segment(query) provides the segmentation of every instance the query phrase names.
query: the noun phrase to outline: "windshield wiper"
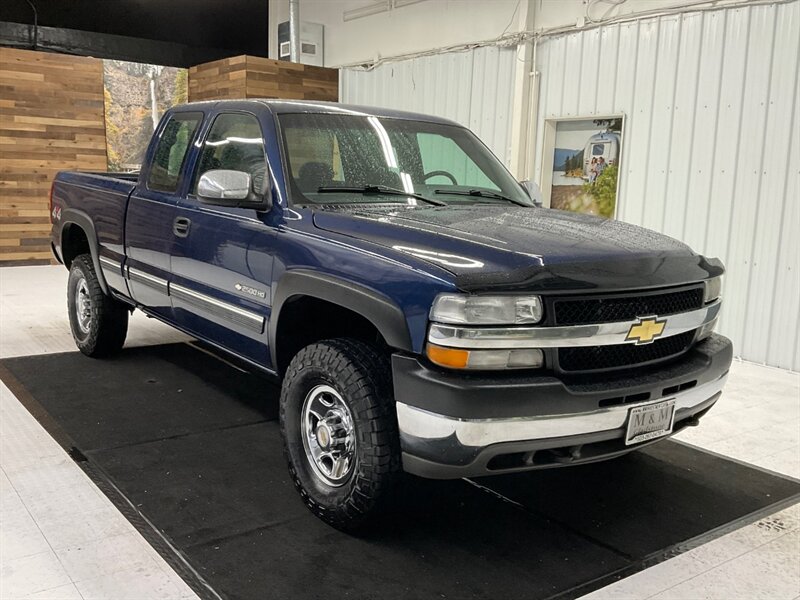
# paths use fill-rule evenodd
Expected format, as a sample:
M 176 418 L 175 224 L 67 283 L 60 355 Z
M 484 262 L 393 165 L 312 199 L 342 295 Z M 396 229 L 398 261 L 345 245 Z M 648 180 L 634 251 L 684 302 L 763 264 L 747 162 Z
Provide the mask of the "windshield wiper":
M 366 195 L 387 195 L 400 196 L 417 199 L 432 205 L 439 206 L 447 206 L 446 202 L 425 197 L 419 194 L 409 192 L 396 188 L 379 185 L 367 185 L 363 186 L 323 186 L 318 188 L 317 193 L 358 193 Z
M 458 190 L 435 189 L 434 193 L 439 194 L 443 194 L 478 197 L 491 198 L 510 202 L 522 206 L 531 207 L 531 205 L 494 192 L 477 189 L 471 189 L 466 191 Z

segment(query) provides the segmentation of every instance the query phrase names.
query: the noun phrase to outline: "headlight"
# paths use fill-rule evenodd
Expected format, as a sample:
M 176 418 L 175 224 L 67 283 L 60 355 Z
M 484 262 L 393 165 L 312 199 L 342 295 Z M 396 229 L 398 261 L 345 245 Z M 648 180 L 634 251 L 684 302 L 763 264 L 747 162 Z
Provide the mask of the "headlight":
M 722 280 L 722 276 L 718 276 L 705 281 L 704 303 L 708 303 L 717 299 L 721 296 Z
M 436 365 L 454 369 L 488 370 L 541 368 L 545 362 L 541 348 L 513 348 L 518 335 L 525 335 L 525 328 L 517 328 L 513 325 L 529 325 L 538 323 L 543 319 L 542 299 L 538 296 L 440 294 L 435 300 L 430 312 L 431 323 L 426 350 L 427 357 Z M 458 330 L 478 337 L 483 333 L 500 335 L 501 339 L 489 349 L 470 349 L 462 347 L 459 343 L 449 344 L 446 339 Z M 453 325 L 508 325 L 502 328 L 454 328 Z
M 543 365 L 543 352 L 539 349 L 509 349 L 487 350 L 468 350 L 457 348 L 443 347 L 428 342 L 426 349 L 427 356 L 433 363 L 444 367 L 458 369 L 492 370 L 505 369 L 538 368 Z
M 435 299 L 430 312 L 430 321 L 452 324 L 491 325 L 502 324 L 533 324 L 541 321 L 543 314 L 541 298 L 537 296 L 501 296 L 479 295 L 441 294 Z

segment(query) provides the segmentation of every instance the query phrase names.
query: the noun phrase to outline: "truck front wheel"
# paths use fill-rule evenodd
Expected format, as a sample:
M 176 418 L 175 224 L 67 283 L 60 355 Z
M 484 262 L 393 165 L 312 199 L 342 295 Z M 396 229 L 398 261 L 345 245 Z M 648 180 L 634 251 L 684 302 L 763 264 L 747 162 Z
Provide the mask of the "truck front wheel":
M 100 285 L 91 256 L 86 253 L 73 258 L 68 281 L 68 309 L 71 331 L 76 344 L 80 351 L 87 356 L 100 358 L 114 354 L 122 348 L 127 334 L 129 312 L 125 305 L 104 294 Z
M 312 344 L 301 350 L 290 363 L 283 383 L 280 404 L 280 424 L 289 470 L 296 487 L 309 509 L 322 520 L 339 529 L 350 530 L 361 526 L 382 507 L 400 472 L 400 453 L 388 355 L 362 342 L 346 339 L 335 339 Z

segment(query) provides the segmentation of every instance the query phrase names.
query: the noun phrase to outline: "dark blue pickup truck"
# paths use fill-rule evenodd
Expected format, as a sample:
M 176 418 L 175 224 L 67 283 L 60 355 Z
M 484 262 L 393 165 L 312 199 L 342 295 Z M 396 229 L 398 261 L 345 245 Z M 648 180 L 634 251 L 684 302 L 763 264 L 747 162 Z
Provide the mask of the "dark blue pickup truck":
M 444 118 L 328 103 L 249 100 L 194 103 L 168 110 L 157 128 L 138 175 L 59 172 L 51 191 L 52 243 L 55 256 L 70 269 L 68 297 L 70 325 L 79 349 L 91 357 L 107 356 L 123 347 L 130 310 L 139 309 L 281 380 L 280 419 L 289 470 L 304 501 L 321 518 L 342 529 L 360 525 L 382 505 L 402 471 L 429 478 L 458 478 L 579 464 L 618 456 L 693 425 L 718 400 L 733 356 L 730 341 L 713 333 L 720 307 L 722 265 L 665 236 L 618 221 L 538 208 L 526 190 L 470 131 Z

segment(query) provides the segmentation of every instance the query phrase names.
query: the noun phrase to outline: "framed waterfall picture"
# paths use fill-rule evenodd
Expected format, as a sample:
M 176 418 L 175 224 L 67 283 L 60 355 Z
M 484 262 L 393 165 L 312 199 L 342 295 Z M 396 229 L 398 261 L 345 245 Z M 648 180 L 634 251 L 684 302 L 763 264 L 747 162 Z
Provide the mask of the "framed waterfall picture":
M 151 136 L 161 116 L 166 109 L 188 101 L 188 69 L 107 59 L 103 60 L 104 104 L 108 171 L 125 172 L 138 171 Z
M 545 207 L 613 218 L 617 215 L 618 199 L 618 177 L 623 147 L 624 114 L 575 118 L 551 119 L 545 121 L 544 146 L 541 187 Z

